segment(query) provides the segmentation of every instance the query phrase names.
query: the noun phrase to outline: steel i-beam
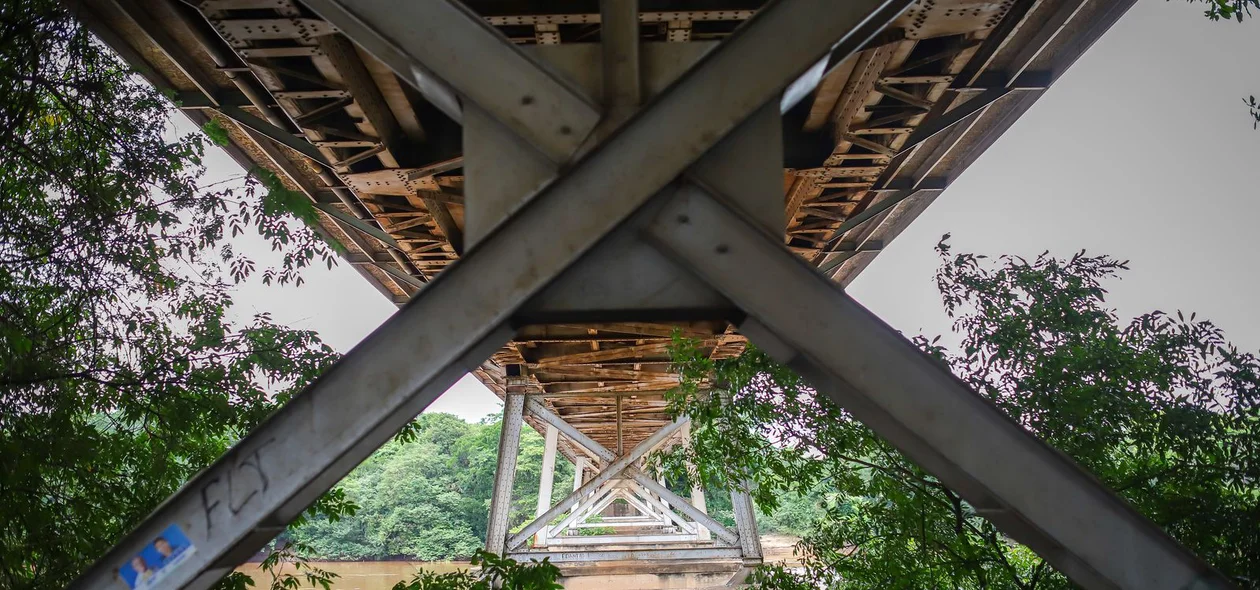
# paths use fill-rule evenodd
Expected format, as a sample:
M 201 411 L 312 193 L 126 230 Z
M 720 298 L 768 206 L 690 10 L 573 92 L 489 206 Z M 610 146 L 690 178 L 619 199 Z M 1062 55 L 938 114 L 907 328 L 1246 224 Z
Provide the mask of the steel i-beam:
M 1060 452 L 1051 449 L 849 297 L 837 286 L 785 249 L 777 236 L 769 236 L 694 184 L 679 191 L 644 231 L 643 237 L 735 302 L 749 317 L 739 328 L 756 344 L 803 375 L 818 388 L 953 489 L 1008 534 L 1033 549 L 1072 580 L 1085 588 L 1145 590 L 1230 587 L 1227 581 Z
M 73 587 L 106 589 L 118 584 L 117 569 L 171 525 L 181 525 L 197 550 L 164 579 L 164 587 L 206 588 L 278 534 L 294 518 L 465 373 L 474 368 L 511 337 L 506 322 L 517 309 L 644 204 L 691 163 L 840 41 L 857 45 L 854 32 L 876 19 L 893 19 L 909 0 L 859 0 L 837 7 L 829 0 L 775 1 L 713 51 L 597 149 L 525 203 L 506 221 L 302 393 L 167 501 L 82 576 Z M 511 56 L 496 61 L 510 43 L 502 38 L 475 33 L 420 58 L 428 66 L 457 55 L 478 57 L 476 72 L 528 67 Z M 527 78 L 517 90 L 524 93 L 499 110 L 516 108 L 512 119 L 558 133 L 555 120 L 543 120 L 522 97 L 550 100 L 552 85 L 530 86 Z M 356 17 L 351 24 L 343 13 L 339 28 L 364 46 L 381 36 Z M 395 3 L 364 4 L 364 10 L 385 21 L 400 20 Z M 451 31 L 457 36 L 482 23 L 456 14 Z M 618 199 L 605 198 L 607 186 L 617 186 Z M 449 3 L 436 0 L 405 5 L 411 7 Z M 468 85 L 503 81 L 474 78 Z M 408 29 L 408 39 L 424 37 Z

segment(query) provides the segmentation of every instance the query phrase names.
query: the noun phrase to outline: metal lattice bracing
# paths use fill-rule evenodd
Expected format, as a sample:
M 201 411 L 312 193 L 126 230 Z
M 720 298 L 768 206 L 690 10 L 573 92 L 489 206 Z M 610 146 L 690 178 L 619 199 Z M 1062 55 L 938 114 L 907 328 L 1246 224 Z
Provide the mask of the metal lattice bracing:
M 194 121 L 212 117 L 231 126 L 233 156 L 277 171 L 325 212 L 323 232 L 351 247 L 350 262 L 404 308 L 309 388 L 171 499 L 88 573 L 79 585 L 101 589 L 117 583 L 117 566 L 170 523 L 184 527 L 198 550 L 165 580 L 172 587 L 205 588 L 258 548 L 469 369 L 508 403 L 502 455 L 514 457 L 518 425 L 557 429 L 560 452 L 594 467 L 571 496 L 513 536 L 491 516 L 491 549 L 520 547 L 555 517 L 616 495 L 668 520 L 657 501 L 680 509 L 719 538 L 692 558 L 715 559 L 758 554 L 750 518 L 727 531 L 638 471 L 640 457 L 685 430 L 662 412 L 662 394 L 677 382 L 668 369 L 667 339 L 678 330 L 718 357 L 739 354 L 747 337 L 807 378 L 960 494 L 981 513 L 1086 588 L 1226 588 L 1220 577 L 1065 458 L 1040 443 L 851 300 L 841 290 L 1125 11 L 1130 1 L 1024 0 L 995 4 L 934 0 L 641 1 L 605 0 L 603 13 L 583 12 L 563 1 L 488 2 L 355 0 L 207 0 L 192 7 L 167 0 L 82 0 L 82 17 L 155 85 L 178 93 Z M 778 151 L 767 192 L 755 163 Z M 495 481 L 499 506 L 511 488 L 509 464 Z M 638 73 L 672 66 L 675 75 L 651 78 Z
M 160 87 L 176 91 L 190 117 L 219 119 L 231 131 L 233 155 L 246 166 L 266 166 L 316 201 L 324 212 L 324 231 L 348 247 L 347 261 L 396 303 L 403 303 L 462 254 L 465 246 L 464 182 L 456 100 L 418 91 L 386 56 L 374 56 L 297 0 L 81 0 L 86 21 Z M 785 117 L 784 240 L 790 249 L 846 285 L 1000 133 L 1127 7 L 1127 1 L 1083 3 L 1076 0 L 981 2 L 948 0 L 915 3 L 883 33 L 833 68 L 812 93 Z M 533 392 L 544 394 L 553 410 L 577 422 L 601 422 L 621 399 L 623 447 L 664 424 L 662 391 L 670 386 L 665 345 L 673 328 L 712 345 L 715 356 L 739 354 L 744 339 L 718 320 L 686 323 L 538 323 L 523 327 L 520 336 L 474 373 L 501 396 L 507 364 L 524 366 Z M 601 14 L 579 3 L 536 0 L 511 3 L 469 1 L 468 8 L 517 45 L 581 45 L 601 40 Z M 643 2 L 637 13 L 642 43 L 719 42 L 763 7 L 758 0 Z M 565 457 L 576 457 L 567 439 L 560 444 Z M 606 445 L 616 435 L 598 434 Z

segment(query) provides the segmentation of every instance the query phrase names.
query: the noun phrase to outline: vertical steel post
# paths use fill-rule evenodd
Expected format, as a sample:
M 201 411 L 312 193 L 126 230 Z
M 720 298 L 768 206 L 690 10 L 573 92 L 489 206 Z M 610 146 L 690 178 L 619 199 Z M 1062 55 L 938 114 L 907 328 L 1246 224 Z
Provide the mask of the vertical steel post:
M 705 491 L 703 484 L 700 480 L 698 471 L 693 463 L 688 462 L 686 466 L 689 476 L 692 481 L 692 486 L 690 494 L 690 502 L 694 507 L 703 512 L 707 513 L 707 501 L 705 495 Z M 696 526 L 697 541 L 707 541 L 711 540 L 711 532 L 697 521 Z M 691 427 L 690 423 L 685 428 L 684 437 L 689 448 L 692 444 L 691 433 Z
M 624 453 L 623 425 L 622 414 L 622 397 L 617 395 L 616 400 L 616 453 L 620 458 Z
M 618 125 L 638 108 L 642 98 L 640 74 L 638 0 L 601 0 L 601 41 L 603 61 L 603 77 L 605 112 L 601 126 L 606 133 Z
M 745 560 L 760 560 L 762 556 L 762 550 L 756 524 L 752 501 L 748 493 L 743 488 L 731 491 L 732 506 L 742 554 Z M 749 482 L 743 482 L 741 486 L 746 487 Z
M 545 433 L 545 442 L 544 453 L 542 461 L 536 511 L 536 516 L 540 516 L 550 508 L 554 481 L 555 463 L 559 432 L 553 425 L 547 425 Z M 535 537 L 535 547 L 545 547 L 551 531 L 545 526 Z
M 752 502 L 747 490 L 750 489 L 751 482 L 745 480 L 738 483 L 736 488 L 731 490 L 732 507 L 742 554 L 745 560 L 760 560 L 762 556 L 762 551 L 754 514 Z M 723 391 L 719 394 L 722 404 L 729 404 L 732 396 L 731 391 Z
M 508 393 L 506 397 L 498 455 L 498 461 L 493 489 L 487 533 L 486 551 L 503 555 L 507 536 L 511 497 L 518 455 L 525 397 L 523 393 L 513 391 L 521 386 L 517 382 L 522 378 L 509 378 Z

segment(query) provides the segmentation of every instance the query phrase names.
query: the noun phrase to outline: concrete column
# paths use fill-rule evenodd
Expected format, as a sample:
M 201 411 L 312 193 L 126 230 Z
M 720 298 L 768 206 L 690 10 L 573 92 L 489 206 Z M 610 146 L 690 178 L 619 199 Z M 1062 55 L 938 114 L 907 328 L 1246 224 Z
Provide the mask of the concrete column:
M 672 508 L 667 500 L 653 493 L 649 490 L 645 490 L 647 494 L 648 494 L 659 503 L 665 509 L 670 509 Z M 666 516 L 663 511 L 661 515 L 662 524 L 668 526 L 672 524 L 667 515 Z M 666 486 L 666 482 L 665 478 L 662 474 L 657 480 L 662 486 Z
M 693 506 L 707 514 L 707 501 L 705 497 L 705 490 L 701 481 L 699 481 L 698 472 L 693 464 L 689 463 L 686 466 L 689 474 L 693 480 L 690 496 L 690 501 Z M 707 541 L 711 540 L 711 531 L 697 522 L 696 527 L 697 541 Z M 690 422 L 684 427 L 686 430 L 684 436 L 688 446 L 692 445 L 691 444 Z
M 584 472 L 589 463 L 589 459 L 586 457 L 578 457 L 575 462 L 575 472 L 573 484 L 573 491 L 577 491 L 582 485 L 584 481 Z
M 584 484 L 584 473 L 590 461 L 586 456 L 580 456 L 575 459 L 574 466 L 574 470 L 573 491 L 575 492 Z M 566 532 L 572 534 L 576 527 L 571 525 Z M 572 524 L 577 525 L 576 521 Z
M 707 505 L 704 488 L 699 482 L 695 482 L 691 490 L 690 499 L 692 505 L 707 514 Z M 707 541 L 711 540 L 711 532 L 705 527 L 696 522 L 697 534 L 697 540 L 702 541 Z
M 547 425 L 545 433 L 545 445 L 541 468 L 536 513 L 536 517 L 543 515 L 551 506 L 551 500 L 553 488 L 556 455 L 559 431 L 553 426 Z M 549 527 L 544 527 L 535 535 L 535 547 L 545 547 L 550 533 Z
M 506 397 L 501 434 L 498 452 L 498 461 L 492 495 L 486 542 L 486 551 L 502 555 L 505 549 L 512 490 L 517 462 L 521 429 L 523 419 L 524 393 L 512 393 L 512 381 L 517 378 L 509 378 L 509 392 Z

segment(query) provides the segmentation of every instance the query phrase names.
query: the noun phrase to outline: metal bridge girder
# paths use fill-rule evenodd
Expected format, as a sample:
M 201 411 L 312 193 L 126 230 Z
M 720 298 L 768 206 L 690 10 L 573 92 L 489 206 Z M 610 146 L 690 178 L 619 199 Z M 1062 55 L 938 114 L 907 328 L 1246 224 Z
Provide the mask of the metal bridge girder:
M 169 499 L 80 578 L 75 588 L 109 588 L 118 583 L 118 568 L 172 524 L 179 524 L 197 549 L 163 579 L 163 588 L 207 588 L 277 535 L 285 526 L 464 374 L 474 368 L 509 339 L 512 332 L 507 323 L 513 312 L 632 214 L 739 123 L 820 58 L 878 13 L 891 20 L 908 0 L 861 0 L 839 10 L 828 0 L 774 2 L 729 40 L 723 43 L 610 139 L 538 194 L 302 393 Z M 481 68 L 503 45 L 515 51 L 504 39 L 472 35 L 482 43 L 467 50 Z M 615 184 L 621 197 L 610 200 L 602 189 Z M 797 42 L 785 45 L 772 41 L 790 34 Z M 548 88 L 517 88 L 540 97 Z M 365 38 L 338 22 L 349 35 L 363 44 Z M 437 0 L 409 6 L 447 3 Z
M 681 189 L 642 230 L 643 237 L 732 300 L 748 316 L 739 327 L 751 341 L 787 365 L 954 490 L 1007 534 L 1028 546 L 1084 588 L 1156 589 L 1229 588 L 1228 582 L 1066 456 L 1049 447 L 854 300 L 840 288 L 703 189 L 693 184 Z
M 507 322 L 521 306 L 613 232 L 635 220 L 632 230 L 745 311 L 749 318 L 740 328 L 956 489 L 983 513 L 1085 587 L 1140 589 L 1227 588 L 1226 581 L 1065 457 L 1036 440 L 790 253 L 777 237 L 770 237 L 692 182 L 655 200 L 659 214 L 634 216 L 657 194 L 757 109 L 776 99 L 788 107 L 821 77 L 820 61 L 834 49 L 842 59 L 905 8 L 910 0 L 777 0 L 605 140 L 577 160 L 311 386 L 173 496 L 75 583 L 76 588 L 115 588 L 118 568 L 172 524 L 181 525 L 196 548 L 159 583 L 162 588 L 206 588 L 275 536 L 289 521 L 512 335 Z M 580 94 L 557 80 L 452 0 L 399 4 L 378 0 L 342 4 L 339 0 L 307 0 L 308 4 L 458 118 L 457 95 L 481 107 L 555 162 L 570 159 L 600 116 Z M 579 488 L 566 508 L 630 466 L 635 449 Z M 649 448 L 683 424 L 678 422 L 639 444 Z M 735 548 L 692 551 L 695 556 L 740 555 Z M 416 34 L 423 15 L 428 34 Z M 516 93 L 501 91 L 509 78 Z

